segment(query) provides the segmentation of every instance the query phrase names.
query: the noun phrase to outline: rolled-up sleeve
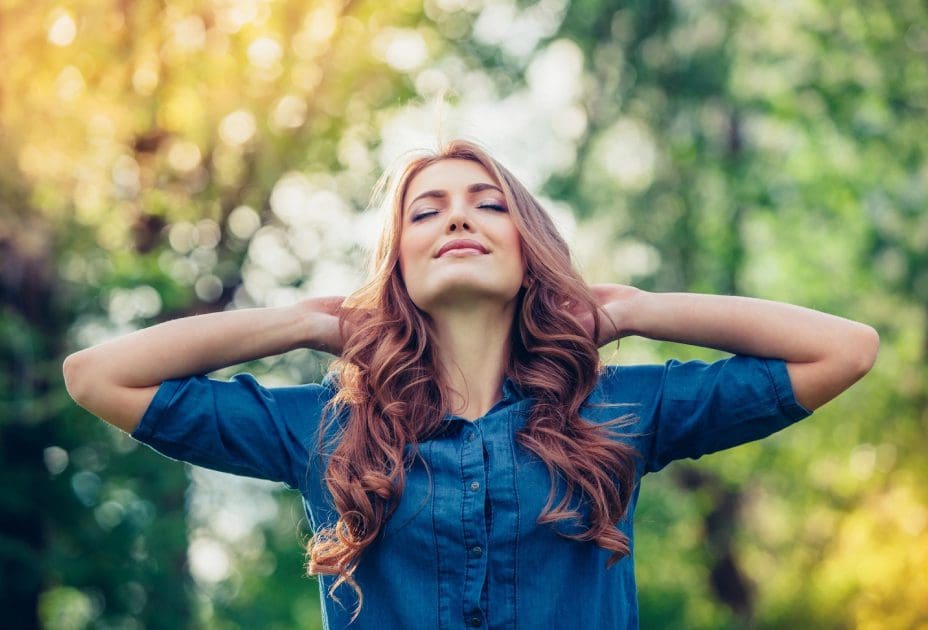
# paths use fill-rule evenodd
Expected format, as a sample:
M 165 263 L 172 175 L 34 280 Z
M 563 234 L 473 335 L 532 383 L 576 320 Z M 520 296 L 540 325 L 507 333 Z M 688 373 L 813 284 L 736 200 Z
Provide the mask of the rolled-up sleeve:
M 606 379 L 606 397 L 612 402 L 631 402 L 637 404 L 634 443 L 643 459 L 643 473 L 657 471 L 676 459 L 694 458 L 765 437 L 813 414 L 796 400 L 784 359 L 736 355 L 715 362 L 669 360 L 662 365 L 611 366 Z
M 160 386 L 132 436 L 165 456 L 215 470 L 246 476 L 282 482 L 293 488 L 300 488 L 306 473 L 309 451 L 313 448 L 322 410 L 331 392 L 322 385 L 310 384 L 287 387 L 264 387 L 250 373 L 235 374 L 229 381 L 211 379 L 203 375 L 166 380 Z

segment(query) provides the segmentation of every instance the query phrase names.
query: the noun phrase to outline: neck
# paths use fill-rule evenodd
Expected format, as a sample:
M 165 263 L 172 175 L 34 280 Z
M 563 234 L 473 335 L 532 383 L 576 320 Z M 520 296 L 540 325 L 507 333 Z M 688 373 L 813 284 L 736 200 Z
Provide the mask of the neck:
M 502 397 L 502 386 L 510 351 L 510 337 L 515 307 L 515 300 L 504 305 L 480 303 L 469 307 L 465 310 L 458 309 L 435 312 L 431 314 L 435 326 L 437 355 L 444 378 L 452 390 L 451 413 L 472 420 L 482 417 Z

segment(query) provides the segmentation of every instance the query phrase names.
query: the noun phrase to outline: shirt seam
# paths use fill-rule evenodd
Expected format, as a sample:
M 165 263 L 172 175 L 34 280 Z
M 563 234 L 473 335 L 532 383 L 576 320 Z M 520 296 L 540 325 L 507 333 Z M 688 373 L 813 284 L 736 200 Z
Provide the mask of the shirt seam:
M 772 373 L 769 360 L 765 359 L 763 361 L 764 372 L 772 385 L 776 400 L 776 405 L 778 410 L 784 410 L 785 405 L 776 379 Z
M 205 375 L 191 375 L 187 377 L 162 381 L 143 417 L 135 431 L 130 434 L 133 438 L 147 445 L 155 447 L 160 444 L 178 446 L 190 453 L 196 454 L 205 462 L 215 465 L 221 465 L 228 470 L 233 467 L 237 472 L 232 474 L 245 474 L 249 476 L 263 478 L 263 474 L 258 469 L 245 465 L 236 464 L 228 466 L 226 462 L 214 459 L 213 454 L 190 444 L 184 441 L 176 440 L 157 434 L 156 430 L 162 418 L 176 398 L 185 381 Z M 214 413 L 216 403 L 214 394 L 213 397 Z M 200 468 L 209 468 L 201 464 Z
M 655 396 L 650 407 L 652 410 L 653 420 L 651 424 L 651 430 L 645 433 L 651 438 L 648 440 L 649 446 L 649 452 L 643 466 L 644 470 L 643 475 L 649 472 L 656 472 L 662 468 L 657 460 L 659 455 L 658 448 L 658 436 L 660 433 L 662 423 L 661 416 L 664 407 L 662 397 L 663 392 L 666 391 L 669 372 L 675 359 L 670 359 L 664 363 L 663 369 L 661 375 L 661 380 Z
M 802 405 L 795 396 L 795 391 L 792 385 L 786 365 L 786 361 L 782 359 L 764 359 L 764 363 L 768 376 L 773 384 L 777 400 L 778 410 L 782 412 L 785 417 L 794 422 L 805 418 L 812 415 L 813 411 Z M 777 361 L 782 362 L 782 375 L 785 380 L 778 379 L 772 368 L 773 361 Z M 784 392 L 782 387 L 789 388 Z
M 180 380 L 170 379 L 161 382 L 135 430 L 130 434 L 133 438 L 144 443 L 151 439 L 154 434 L 154 429 L 159 422 L 163 414 L 174 400 L 182 384 Z
M 774 432 L 793 424 L 803 417 L 795 414 L 793 410 L 799 408 L 783 402 L 776 378 L 770 367 L 770 362 L 778 359 L 756 357 L 762 364 L 764 373 L 772 386 L 775 398 L 772 409 L 768 404 L 759 409 L 755 406 L 741 408 L 752 410 L 746 416 L 735 422 L 724 427 L 705 432 L 700 435 L 700 443 L 704 444 L 719 435 L 724 435 L 739 428 L 753 423 L 759 419 L 771 420 L 771 425 L 775 421 L 777 427 Z M 772 411 L 777 417 L 772 420 L 768 417 Z M 740 443 L 732 446 L 738 446 L 744 443 Z M 699 457 L 707 453 L 703 452 Z M 771 433 L 764 436 L 768 437 Z
M 285 434 L 289 428 L 283 418 L 277 399 L 272 395 L 264 395 L 268 391 L 251 373 L 246 373 L 247 377 L 257 386 L 257 394 L 262 404 L 268 411 L 273 425 L 276 425 L 276 437 L 282 448 L 279 449 L 281 453 L 288 463 L 276 471 L 277 481 L 283 482 L 289 487 L 295 489 L 301 489 L 299 482 L 293 476 L 293 458 L 285 443 Z M 219 407 L 215 389 L 207 378 L 208 392 L 213 404 L 213 418 L 219 418 Z M 247 468 L 257 477 L 266 479 L 267 473 L 272 471 L 262 471 L 256 468 Z M 219 437 L 224 449 L 226 448 L 220 431 Z M 297 443 L 303 446 L 302 440 L 296 439 Z
M 223 466 L 226 471 L 231 472 L 230 468 L 234 467 L 237 470 L 249 473 L 249 476 L 267 480 L 263 472 L 255 468 L 245 465 L 240 465 L 230 464 L 221 460 L 214 460 L 211 453 L 200 449 L 187 443 L 187 442 L 175 440 L 161 436 L 144 443 L 149 444 L 154 446 L 158 444 L 167 444 L 182 447 L 191 453 L 195 453 L 202 458 L 204 462 L 216 463 Z M 209 465 L 191 464 L 203 468 L 209 468 Z M 276 480 L 279 482 L 286 483 L 284 480 Z
M 432 497 L 431 502 L 431 515 L 432 525 L 433 547 L 435 551 L 436 598 L 437 596 L 436 607 L 437 623 L 436 628 L 442 629 L 441 608 L 441 583 L 439 549 L 435 519 L 435 489 L 433 480 L 433 487 L 431 493 Z M 429 469 L 432 470 L 434 442 L 430 440 L 428 452 L 428 461 Z
M 465 610 L 466 605 L 469 565 L 469 560 L 467 557 L 466 542 L 465 544 L 465 557 L 463 565 L 463 575 L 461 601 L 462 606 L 461 613 L 465 620 L 472 611 Z M 462 541 L 467 541 L 467 535 L 465 521 L 465 505 L 469 501 L 465 491 L 461 496 L 461 516 L 460 520 L 461 528 Z M 467 447 L 467 441 L 465 436 L 465 445 L 462 446 L 461 456 L 459 460 L 461 486 L 463 486 L 465 480 L 464 461 L 464 451 Z M 471 431 L 476 431 L 476 429 L 468 429 Z
M 508 414 L 509 427 L 508 432 L 510 449 L 513 465 L 512 469 L 513 493 L 515 501 L 515 517 L 516 521 L 514 551 L 514 559 L 518 560 L 519 556 L 518 550 L 519 548 L 521 525 L 521 509 L 519 498 L 516 467 L 518 462 L 517 462 L 515 450 L 515 439 L 513 425 L 513 413 Z M 518 562 L 515 560 L 513 572 L 513 627 L 518 629 L 518 620 L 519 590 L 518 586 L 519 574 L 519 569 Z
M 172 439 L 156 433 L 157 428 L 163 416 L 168 410 L 185 383 L 191 380 L 203 377 L 208 378 L 205 374 L 193 374 L 186 377 L 164 380 L 160 385 L 137 427 L 129 436 L 145 444 L 157 448 L 158 444 L 177 446 L 189 453 L 194 454 L 202 460 L 202 464 L 192 464 L 202 468 L 221 467 L 227 472 L 267 480 L 266 472 L 248 465 L 232 464 L 222 459 L 216 459 L 213 452 L 201 449 L 185 441 Z M 213 413 L 218 414 L 217 401 L 213 388 L 209 386 L 208 391 L 212 401 Z M 290 479 L 278 479 L 272 481 L 283 483 L 294 489 L 301 489 L 300 485 L 293 485 Z M 276 401 L 272 400 L 267 405 L 276 405 Z M 279 407 L 275 410 L 280 414 Z

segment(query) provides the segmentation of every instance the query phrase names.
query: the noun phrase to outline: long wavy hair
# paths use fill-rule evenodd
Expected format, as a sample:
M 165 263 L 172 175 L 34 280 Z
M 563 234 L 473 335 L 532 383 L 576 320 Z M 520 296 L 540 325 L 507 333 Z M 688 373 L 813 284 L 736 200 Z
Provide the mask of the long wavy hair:
M 409 182 L 426 167 L 445 159 L 469 159 L 482 165 L 503 191 L 513 221 L 521 237 L 527 283 L 519 292 L 506 374 L 534 401 L 528 420 L 516 435 L 517 442 L 545 462 L 551 478 L 551 490 L 537 523 L 580 522 L 580 513 L 568 507 L 576 490 L 590 506 L 588 530 L 560 536 L 594 543 L 611 552 L 607 568 L 629 553 L 629 540 L 616 526 L 625 513 L 633 489 L 636 452 L 632 447 L 613 437 L 612 426 L 625 422 L 627 415 L 598 425 L 579 416 L 581 405 L 594 388 L 603 368 L 595 340 L 599 333 L 594 296 L 572 263 L 568 246 L 543 208 L 514 175 L 475 143 L 456 139 L 435 153 L 418 156 L 382 178 L 378 188 L 389 215 L 371 259 L 370 279 L 343 303 L 340 324 L 345 341 L 342 354 L 333 364 L 339 387 L 325 409 L 324 418 L 346 409 L 350 412 L 329 442 L 325 437 L 330 422 L 324 419 L 318 447 L 335 444 L 324 475 L 338 512 L 338 522 L 315 531 L 307 546 L 308 575 L 338 575 L 329 590 L 330 597 L 346 581 L 359 596 L 354 621 L 363 604 L 363 594 L 353 575 L 365 548 L 373 542 L 394 510 L 404 490 L 405 474 L 420 443 L 441 430 L 453 393 L 440 376 L 430 316 L 417 308 L 406 291 L 398 262 L 404 198 Z M 595 323 L 592 339 L 575 313 L 588 309 Z M 566 484 L 565 494 L 553 509 L 559 475 Z

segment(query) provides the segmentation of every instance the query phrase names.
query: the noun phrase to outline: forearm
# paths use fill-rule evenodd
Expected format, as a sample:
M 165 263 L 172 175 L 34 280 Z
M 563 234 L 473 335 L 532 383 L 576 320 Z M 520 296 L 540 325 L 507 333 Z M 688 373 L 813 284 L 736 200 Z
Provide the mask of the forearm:
M 107 422 L 129 433 L 137 428 L 164 380 L 208 373 L 220 368 L 288 351 L 303 346 L 325 350 L 334 347 L 337 318 L 317 309 L 320 300 L 307 299 L 288 307 L 255 308 L 193 316 L 165 322 L 77 352 L 67 357 L 62 365 L 67 391 L 78 404 Z
M 658 293 L 642 291 L 626 303 L 622 318 L 624 334 L 634 334 L 650 338 L 713 348 L 732 353 L 778 358 L 797 363 L 809 363 L 832 357 L 837 353 L 853 351 L 853 339 L 870 335 L 873 329 L 861 323 L 796 305 L 749 297 L 712 295 L 692 293 Z
M 124 387 L 143 387 L 156 385 L 167 379 L 210 372 L 220 368 L 267 356 L 278 354 L 309 344 L 312 334 L 311 320 L 300 303 L 289 307 L 254 308 L 198 315 L 165 322 L 80 351 L 66 358 L 64 367 L 66 382 L 86 380 L 92 384 L 103 382 Z

